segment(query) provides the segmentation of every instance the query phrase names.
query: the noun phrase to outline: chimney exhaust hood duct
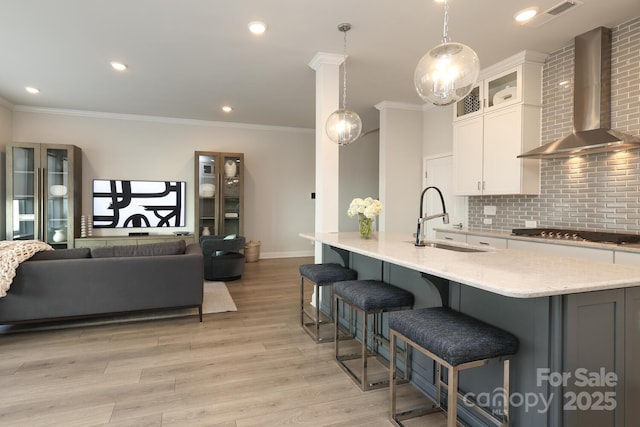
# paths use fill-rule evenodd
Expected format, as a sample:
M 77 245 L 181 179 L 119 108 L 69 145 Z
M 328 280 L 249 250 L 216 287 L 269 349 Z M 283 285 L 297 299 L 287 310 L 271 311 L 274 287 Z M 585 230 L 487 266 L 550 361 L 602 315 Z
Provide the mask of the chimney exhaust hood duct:
M 611 123 L 611 94 L 610 86 L 611 70 L 611 29 L 599 27 L 575 38 L 573 129 L 572 133 L 556 141 L 541 146 L 518 156 L 520 158 L 538 158 L 542 159 L 570 157 L 578 155 L 635 149 L 640 149 L 640 138 L 610 129 Z

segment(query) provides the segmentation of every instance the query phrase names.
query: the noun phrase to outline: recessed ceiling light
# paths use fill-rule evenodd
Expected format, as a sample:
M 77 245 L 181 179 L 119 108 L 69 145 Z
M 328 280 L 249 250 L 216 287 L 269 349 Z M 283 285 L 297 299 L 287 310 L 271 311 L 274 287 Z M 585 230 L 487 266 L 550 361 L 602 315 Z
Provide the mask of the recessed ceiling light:
M 260 21 L 253 21 L 248 24 L 248 27 L 250 31 L 250 32 L 256 35 L 261 35 L 266 31 L 267 27 L 267 26 L 264 22 Z
M 39 94 L 40 92 L 40 90 L 38 88 L 29 86 L 26 86 L 25 89 L 28 93 L 33 94 Z
M 532 7 L 520 11 L 515 14 L 514 18 L 517 22 L 522 23 L 526 22 L 533 18 L 533 17 L 537 15 L 538 11 L 536 7 Z
M 229 113 L 234 110 L 233 109 L 231 106 L 226 105 L 222 107 L 222 109 L 225 113 Z
M 129 67 L 125 64 L 117 61 L 111 61 L 110 64 L 113 69 L 117 71 L 124 71 Z

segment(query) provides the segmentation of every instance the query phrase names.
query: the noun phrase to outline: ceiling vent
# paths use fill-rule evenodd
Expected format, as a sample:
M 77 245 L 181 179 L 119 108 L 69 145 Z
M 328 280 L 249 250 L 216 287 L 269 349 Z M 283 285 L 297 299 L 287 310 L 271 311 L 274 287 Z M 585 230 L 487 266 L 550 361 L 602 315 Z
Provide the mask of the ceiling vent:
M 584 4 L 582 1 L 576 0 L 565 0 L 560 3 L 553 6 L 544 12 L 539 14 L 524 24 L 526 26 L 537 28 L 562 15 L 570 11 L 574 10 L 578 7 Z

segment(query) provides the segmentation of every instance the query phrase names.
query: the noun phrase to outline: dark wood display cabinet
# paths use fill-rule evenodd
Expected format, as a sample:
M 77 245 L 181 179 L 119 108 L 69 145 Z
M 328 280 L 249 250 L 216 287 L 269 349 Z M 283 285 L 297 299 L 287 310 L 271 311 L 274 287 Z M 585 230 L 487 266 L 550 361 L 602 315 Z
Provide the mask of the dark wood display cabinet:
M 12 143 L 7 146 L 6 165 L 6 192 L 7 196 L 6 213 L 6 239 L 11 240 L 41 240 L 56 248 L 74 247 L 74 238 L 80 235 L 80 226 L 82 159 L 81 149 L 72 145 L 55 145 L 31 143 Z
M 243 190 L 244 184 L 244 155 L 240 153 L 228 153 L 195 151 L 195 232 L 197 240 L 203 235 L 216 235 L 243 234 L 244 214 Z

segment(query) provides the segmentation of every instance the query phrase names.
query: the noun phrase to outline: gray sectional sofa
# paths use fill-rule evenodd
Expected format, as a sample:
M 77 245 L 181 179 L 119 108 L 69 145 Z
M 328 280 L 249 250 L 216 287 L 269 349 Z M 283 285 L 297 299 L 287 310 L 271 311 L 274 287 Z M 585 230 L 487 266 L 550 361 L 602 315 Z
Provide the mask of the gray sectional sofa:
M 136 311 L 187 308 L 197 307 L 202 321 L 203 286 L 203 256 L 199 244 L 194 243 L 186 245 L 183 240 L 141 245 L 103 247 L 91 249 L 83 248 L 39 252 L 18 267 L 16 275 L 6 296 L 0 299 L 0 324 L 8 324 L 79 317 L 89 317 Z

